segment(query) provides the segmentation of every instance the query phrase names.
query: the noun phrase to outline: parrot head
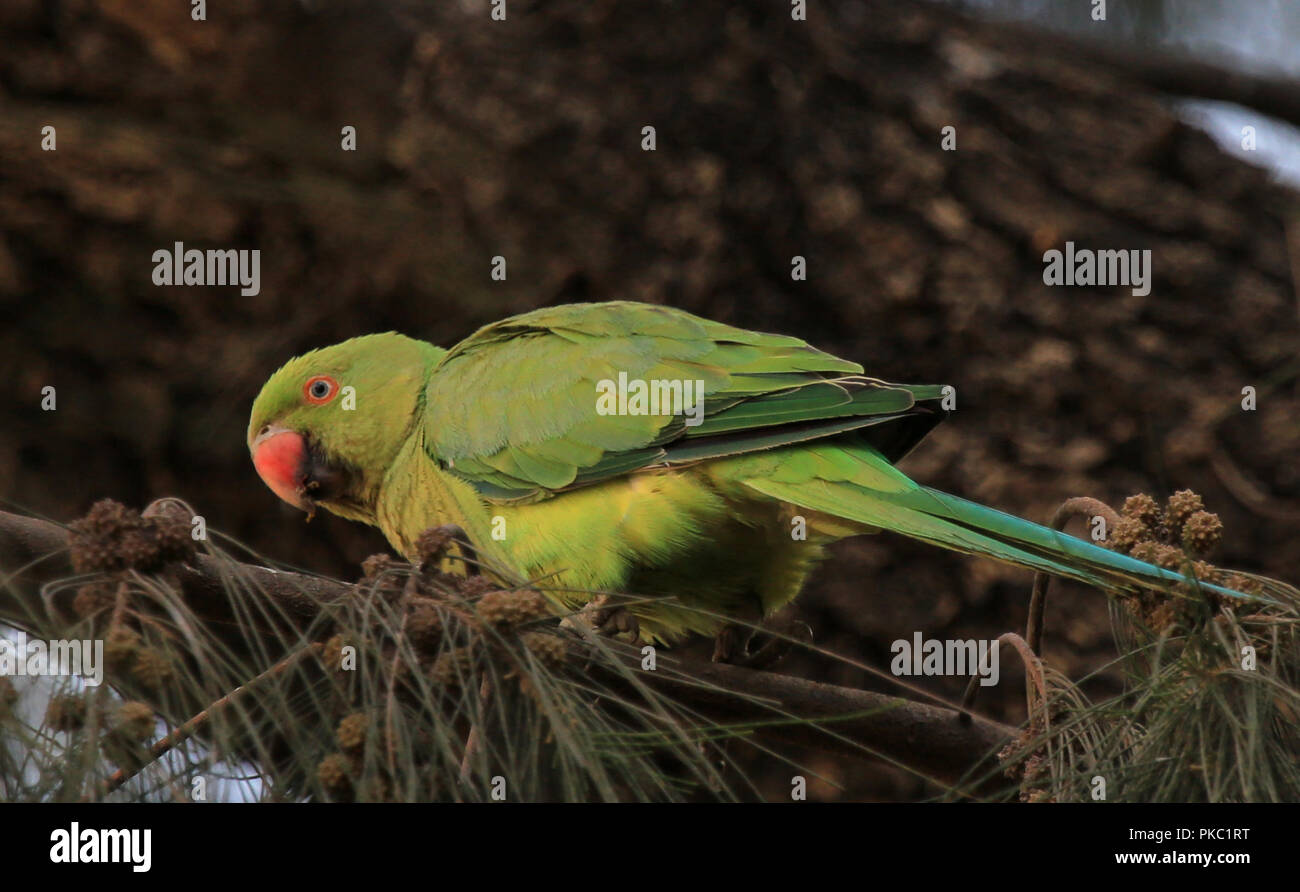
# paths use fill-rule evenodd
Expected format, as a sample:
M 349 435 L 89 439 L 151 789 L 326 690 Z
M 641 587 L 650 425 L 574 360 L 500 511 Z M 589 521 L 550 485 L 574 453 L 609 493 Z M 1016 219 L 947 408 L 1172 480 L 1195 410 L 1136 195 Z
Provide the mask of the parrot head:
M 384 473 L 413 429 L 427 378 L 445 351 L 428 344 L 393 332 L 359 337 L 293 358 L 271 376 L 253 403 L 246 439 L 257 474 L 278 497 L 312 515 L 318 505 L 350 519 L 373 522 L 373 508 Z

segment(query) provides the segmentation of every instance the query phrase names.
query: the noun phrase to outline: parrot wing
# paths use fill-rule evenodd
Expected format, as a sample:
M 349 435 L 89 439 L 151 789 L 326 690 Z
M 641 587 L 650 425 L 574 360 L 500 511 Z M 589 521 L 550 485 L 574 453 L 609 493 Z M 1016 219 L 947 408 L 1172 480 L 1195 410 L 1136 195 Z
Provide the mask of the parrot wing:
M 854 429 L 891 461 L 903 455 L 943 418 L 941 386 L 893 384 L 864 376 L 860 365 L 817 350 L 798 338 L 742 330 L 666 307 L 628 301 L 545 308 L 486 326 L 450 349 L 430 376 L 421 420 L 424 449 L 445 469 L 471 483 L 483 497 L 498 501 L 528 500 L 655 466 L 674 466 L 830 437 Z M 702 391 L 697 411 L 662 400 L 656 414 L 601 413 L 597 398 L 616 389 L 622 375 L 625 382 L 667 382 Z
M 429 376 L 420 430 L 426 452 L 443 468 L 471 483 L 484 498 L 495 501 L 526 501 L 652 467 L 672 467 L 725 456 L 744 456 L 726 465 L 724 480 L 776 500 L 861 524 L 864 529 L 887 529 L 940 546 L 1073 578 L 1113 591 L 1187 584 L 1183 573 L 1158 567 L 1025 520 L 917 484 L 891 465 L 944 417 L 942 386 L 892 384 L 863 376 L 861 366 L 816 350 L 797 338 L 741 330 L 666 307 L 626 302 L 549 307 L 487 326 L 452 348 Z M 601 382 L 616 382 L 622 373 L 629 380 L 702 381 L 703 401 L 699 424 L 688 424 L 684 414 L 603 414 L 596 408 Z M 1272 595 L 1247 595 L 1206 581 L 1199 587 L 1223 595 L 1268 602 Z M 807 449 L 774 453 L 770 449 L 807 442 Z M 829 439 L 856 430 L 853 438 Z

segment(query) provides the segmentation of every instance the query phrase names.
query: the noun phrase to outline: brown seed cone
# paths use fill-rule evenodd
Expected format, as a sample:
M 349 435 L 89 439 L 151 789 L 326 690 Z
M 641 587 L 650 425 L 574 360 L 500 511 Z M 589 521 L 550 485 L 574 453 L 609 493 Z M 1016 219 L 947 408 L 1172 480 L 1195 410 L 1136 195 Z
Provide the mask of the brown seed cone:
M 123 739 L 140 743 L 150 740 L 154 734 L 155 721 L 153 709 L 147 704 L 137 701 L 127 701 L 118 707 L 114 724 L 113 733 Z
M 124 568 L 124 563 L 116 548 L 96 539 L 78 536 L 74 533 L 69 539 L 71 564 L 77 573 L 106 572 L 115 572 Z
M 1202 560 L 1197 560 L 1192 563 L 1194 577 L 1198 580 L 1217 583 L 1219 575 L 1219 571 L 1211 564 Z
M 1223 525 L 1217 515 L 1204 511 L 1196 511 L 1187 518 L 1182 527 L 1182 538 L 1184 546 L 1192 553 L 1198 556 L 1204 556 L 1214 551 L 1221 542 Z
M 116 586 L 110 582 L 100 581 L 79 587 L 73 602 L 73 608 L 78 617 L 85 618 L 91 617 L 115 605 L 115 598 Z
M 1204 506 L 1202 498 L 1192 490 L 1180 490 L 1169 497 L 1166 510 L 1166 521 L 1171 533 L 1176 537 L 1181 538 L 1184 523 L 1195 513 L 1203 510 Z
M 532 654 L 544 665 L 553 669 L 563 666 L 567 658 L 567 647 L 565 641 L 557 635 L 537 632 L 527 632 L 520 635 L 520 639 L 528 650 Z
M 1250 578 L 1238 573 L 1229 573 L 1221 571 L 1224 575 L 1223 585 L 1245 594 L 1263 594 L 1263 588 L 1257 580 Z
M 1150 529 L 1154 529 L 1162 523 L 1162 516 L 1157 501 L 1147 494 L 1135 494 L 1126 499 L 1121 510 L 1122 516 L 1139 521 Z
M 1152 530 L 1147 524 L 1135 517 L 1123 516 L 1113 527 L 1107 540 L 1107 544 L 1114 550 L 1127 553 L 1140 542 L 1148 540 L 1152 537 Z
M 1133 558 L 1149 563 L 1157 563 L 1158 558 L 1162 550 L 1167 547 L 1158 542 L 1148 540 L 1139 542 L 1131 548 L 1130 553 Z
M 1186 556 L 1182 550 L 1176 547 L 1168 545 L 1156 545 L 1153 563 L 1158 566 L 1171 570 L 1182 570 L 1186 561 Z
M 419 598 L 413 600 L 408 604 L 405 631 L 408 639 L 417 650 L 427 654 L 434 653 L 440 645 L 444 631 L 443 620 L 434 602 L 430 599 Z
M 122 504 L 110 499 L 104 499 L 95 503 L 85 517 L 71 524 L 79 532 L 83 531 L 100 537 L 111 535 L 132 521 L 134 513 L 130 511 Z
M 111 669 L 117 670 L 127 668 L 133 665 L 142 648 L 142 644 L 140 636 L 135 630 L 127 626 L 119 624 L 110 631 L 105 641 L 104 657 L 106 665 Z
M 486 594 L 490 592 L 500 590 L 499 586 L 486 576 L 482 575 L 457 577 L 457 591 L 464 597 L 472 599 Z
M 511 591 L 495 590 L 487 593 L 477 602 L 476 611 L 481 620 L 489 625 L 504 626 L 512 626 L 545 616 L 548 612 L 546 602 L 539 593 L 529 590 Z
M 188 561 L 194 557 L 197 551 L 197 544 L 193 537 L 192 518 L 189 522 L 175 515 L 166 514 L 148 518 L 147 523 L 151 524 L 155 532 L 160 556 L 163 563 L 182 562 Z
M 358 754 L 364 749 L 369 725 L 368 717 L 364 713 L 358 712 L 346 716 L 339 724 L 336 729 L 336 739 L 340 747 L 344 752 L 354 755 Z
M 84 725 L 87 709 L 87 703 L 82 697 L 70 694 L 52 696 L 47 706 L 45 717 L 45 724 L 54 731 L 72 732 L 81 729 Z
M 157 537 L 151 530 L 140 528 L 125 530 L 117 544 L 118 553 L 126 565 L 145 572 L 151 572 L 160 568 L 163 564 L 161 550 L 158 546 Z
M 345 801 L 351 801 L 353 792 L 350 776 L 350 766 L 348 761 L 343 755 L 335 753 L 327 756 L 318 765 L 317 776 L 321 785 L 332 798 Z
M 376 580 L 395 567 L 399 565 L 398 561 L 390 555 L 382 553 L 378 553 L 368 556 L 361 564 L 364 580 Z
M 458 647 L 439 654 L 434 663 L 431 672 L 434 681 L 445 688 L 458 688 L 464 685 L 473 683 L 476 664 L 476 657 L 469 647 Z
M 343 671 L 342 662 L 343 649 L 346 644 L 341 635 L 335 635 L 326 641 L 322 650 L 320 658 L 327 670 L 337 672 Z
M 196 551 L 187 522 L 169 514 L 158 514 L 146 518 L 112 500 L 102 500 L 94 505 L 85 517 L 71 524 L 69 541 L 71 561 L 78 572 L 115 571 L 130 567 L 146 572 L 154 572 L 170 562 L 189 559 Z
M 1173 606 L 1165 599 L 1149 607 L 1142 617 L 1147 627 L 1153 632 L 1158 634 L 1174 627 L 1177 619 L 1177 613 Z
M 416 551 L 422 565 L 430 568 L 442 560 L 454 539 L 452 530 L 446 526 L 440 526 L 427 529 L 420 533 L 416 541 Z
M 174 677 L 174 669 L 170 659 L 164 652 L 154 647 L 145 646 L 138 649 L 135 662 L 131 670 L 132 677 L 147 689 L 154 691 L 160 690 Z

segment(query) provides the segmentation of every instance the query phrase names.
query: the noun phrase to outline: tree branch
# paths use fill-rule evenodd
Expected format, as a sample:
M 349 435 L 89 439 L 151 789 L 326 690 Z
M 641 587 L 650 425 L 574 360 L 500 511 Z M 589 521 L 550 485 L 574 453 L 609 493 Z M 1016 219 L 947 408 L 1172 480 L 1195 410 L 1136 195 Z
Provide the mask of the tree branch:
M 993 755 L 1016 733 L 1013 728 L 953 710 L 900 698 L 768 672 L 662 654 L 656 671 L 638 672 L 637 680 L 710 719 L 749 725 L 755 735 L 767 741 L 810 747 L 857 758 L 871 753 L 907 766 L 941 783 L 963 785 L 966 792 L 992 792 L 999 784 Z M 301 636 L 312 625 L 314 634 L 330 627 L 320 625 L 321 614 L 355 593 L 350 583 L 240 563 L 237 569 L 275 603 L 266 614 L 276 616 L 279 628 L 249 629 L 247 619 L 234 612 L 224 583 L 231 569 L 218 558 L 200 554 L 193 562 L 172 570 L 181 597 L 221 643 L 257 664 L 259 653 L 283 651 L 286 631 Z M 0 511 L 0 570 L 5 574 L 0 589 L 0 620 L 55 638 L 63 623 L 41 593 L 42 586 L 74 575 L 68 556 L 68 532 L 57 524 Z M 589 670 L 609 686 L 632 689 L 626 674 L 593 662 Z M 639 649 L 609 642 L 627 666 L 639 667 Z M 109 671 L 110 684 L 124 682 Z

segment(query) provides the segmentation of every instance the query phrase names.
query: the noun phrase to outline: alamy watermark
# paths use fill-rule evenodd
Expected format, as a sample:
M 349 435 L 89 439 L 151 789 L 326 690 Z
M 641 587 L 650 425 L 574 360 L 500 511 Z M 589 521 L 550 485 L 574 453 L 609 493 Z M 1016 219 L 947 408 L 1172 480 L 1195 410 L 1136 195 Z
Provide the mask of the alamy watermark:
M 1066 241 L 1064 252 L 1054 249 L 1046 251 L 1043 256 L 1044 266 L 1043 283 L 1050 286 L 1131 286 L 1133 296 L 1147 296 L 1151 288 L 1151 250 L 1076 249 L 1073 241 Z
M 899 639 L 892 643 L 891 650 L 895 655 L 891 663 L 891 671 L 897 676 L 950 676 L 967 677 L 978 674 L 981 686 L 996 686 L 1000 677 L 999 640 L 924 639 L 919 631 L 914 633 L 912 640 Z
M 140 829 L 82 828 L 78 822 L 71 822 L 68 829 L 56 829 L 50 835 L 51 842 L 50 859 L 52 863 L 123 863 L 132 865 L 132 870 L 137 873 L 148 872 L 151 867 L 151 829 Z
M 697 426 L 702 423 L 704 414 L 705 381 L 701 380 L 679 379 L 630 379 L 626 372 L 619 372 L 617 381 L 602 378 L 596 385 L 596 411 L 598 415 L 684 415 L 686 426 Z
M 153 284 L 160 286 L 183 285 L 190 286 L 239 285 L 242 296 L 256 296 L 260 291 L 260 249 L 211 249 L 204 251 L 197 249 L 185 249 L 183 242 L 177 241 L 171 250 L 157 249 L 151 257 L 155 265 L 152 277 Z
M 26 634 L 19 631 L 16 640 L 0 636 L 0 676 L 81 676 L 89 686 L 102 684 L 104 672 L 104 640 L 28 640 Z

